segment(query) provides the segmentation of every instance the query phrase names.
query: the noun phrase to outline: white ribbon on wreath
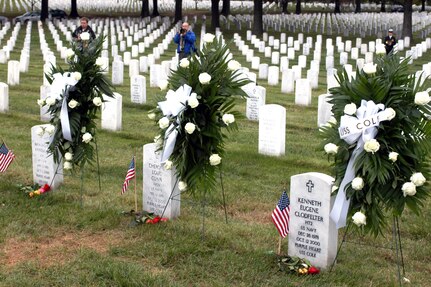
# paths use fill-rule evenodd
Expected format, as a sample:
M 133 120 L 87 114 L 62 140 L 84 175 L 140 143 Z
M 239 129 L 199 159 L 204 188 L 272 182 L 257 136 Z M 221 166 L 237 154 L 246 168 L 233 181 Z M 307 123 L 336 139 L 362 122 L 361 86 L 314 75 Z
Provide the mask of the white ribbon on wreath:
M 344 177 L 341 182 L 338 193 L 336 197 L 334 205 L 331 211 L 330 216 L 335 223 L 337 228 L 340 228 L 346 226 L 346 221 L 350 203 L 350 199 L 346 197 L 345 187 L 356 177 L 355 172 L 355 163 L 358 156 L 364 149 L 365 142 L 375 138 L 378 132 L 377 128 L 382 121 L 393 119 L 394 113 L 393 109 L 385 109 L 384 104 L 376 104 L 372 101 L 361 100 L 361 105 L 356 112 L 356 116 L 344 115 L 341 117 L 339 130 L 340 138 L 344 140 L 349 144 L 357 144 L 349 160 Z
M 175 117 L 179 114 L 186 109 L 188 100 L 192 91 L 191 87 L 185 84 L 178 88 L 175 92 L 171 90 L 167 93 L 166 97 L 166 101 L 158 102 L 158 105 L 162 112 L 164 116 L 169 117 L 167 118 Z M 181 124 L 177 116 L 176 122 L 172 123 L 165 132 L 164 145 L 161 158 L 161 162 L 168 160 L 172 153 L 174 149 L 178 133 L 177 126 Z

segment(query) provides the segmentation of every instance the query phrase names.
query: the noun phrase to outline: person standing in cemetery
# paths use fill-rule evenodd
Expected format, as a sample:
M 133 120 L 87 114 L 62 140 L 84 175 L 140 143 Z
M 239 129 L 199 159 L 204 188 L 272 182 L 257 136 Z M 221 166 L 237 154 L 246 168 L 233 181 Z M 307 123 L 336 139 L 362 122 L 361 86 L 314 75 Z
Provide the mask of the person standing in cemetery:
M 386 50 L 386 54 L 388 54 L 392 51 L 394 46 L 397 44 L 397 40 L 396 39 L 393 35 L 393 29 L 389 29 L 388 31 L 388 35 L 385 37 L 384 42 Z
M 82 17 L 80 20 L 80 25 L 72 34 L 73 39 L 76 41 L 80 42 L 81 40 L 81 34 L 85 32 L 89 33 L 91 41 L 92 39 L 93 41 L 96 37 L 95 33 L 94 32 L 90 26 L 88 25 L 89 19 L 86 17 Z
M 190 56 L 192 52 L 196 52 L 195 44 L 196 38 L 194 32 L 190 30 L 190 28 L 189 23 L 185 22 L 184 22 L 181 27 L 180 31 L 174 36 L 174 42 L 178 45 L 177 48 L 177 52 L 180 60 L 184 58 L 186 58 Z

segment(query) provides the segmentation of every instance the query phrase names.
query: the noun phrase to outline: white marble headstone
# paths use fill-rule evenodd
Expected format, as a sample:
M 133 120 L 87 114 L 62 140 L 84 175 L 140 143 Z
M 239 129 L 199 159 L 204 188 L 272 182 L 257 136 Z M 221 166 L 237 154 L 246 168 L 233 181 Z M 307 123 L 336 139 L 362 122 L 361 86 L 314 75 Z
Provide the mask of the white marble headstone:
M 131 84 L 131 102 L 135 103 L 142 104 L 146 103 L 146 79 L 144 76 L 140 75 L 136 75 L 131 77 L 130 86 Z
M 101 125 L 102 129 L 110 130 L 115 131 L 121 130 L 122 126 L 122 97 L 119 93 L 114 93 L 114 97 L 110 97 L 103 95 L 104 102 L 102 105 L 101 121 Z
M 330 266 L 336 257 L 338 233 L 335 224 L 329 216 L 334 199 L 331 195 L 331 191 L 334 179 L 332 177 L 321 173 L 311 172 L 292 176 L 290 183 L 290 204 L 289 239 L 288 254 L 291 256 L 297 256 L 309 260 L 311 264 L 320 268 L 324 269 Z
M 8 111 L 9 109 L 9 88 L 7 84 L 2 82 L 0 82 L 0 113 L 4 113 Z
M 280 156 L 285 154 L 285 141 L 286 119 L 286 109 L 280 105 L 274 104 L 266 105 L 260 107 L 259 114 L 259 144 L 258 149 L 259 153 L 272 156 Z

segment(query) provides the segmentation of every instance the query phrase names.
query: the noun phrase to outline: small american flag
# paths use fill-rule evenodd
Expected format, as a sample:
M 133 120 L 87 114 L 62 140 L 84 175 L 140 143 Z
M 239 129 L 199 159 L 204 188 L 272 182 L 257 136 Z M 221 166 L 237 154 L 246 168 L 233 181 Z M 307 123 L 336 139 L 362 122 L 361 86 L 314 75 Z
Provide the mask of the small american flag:
M 277 205 L 272 214 L 272 219 L 281 237 L 285 238 L 289 232 L 289 216 L 290 208 L 289 204 L 290 204 L 288 196 L 284 190 L 279 201 Z
M 8 149 L 4 143 L 2 143 L 2 144 L 0 147 L 0 172 L 5 172 L 15 157 L 15 156 L 12 151 Z
M 133 157 L 130 164 L 126 175 L 125 180 L 122 187 L 122 191 L 121 194 L 124 194 L 127 190 L 129 183 L 130 180 L 134 178 L 136 174 L 135 171 L 135 158 Z

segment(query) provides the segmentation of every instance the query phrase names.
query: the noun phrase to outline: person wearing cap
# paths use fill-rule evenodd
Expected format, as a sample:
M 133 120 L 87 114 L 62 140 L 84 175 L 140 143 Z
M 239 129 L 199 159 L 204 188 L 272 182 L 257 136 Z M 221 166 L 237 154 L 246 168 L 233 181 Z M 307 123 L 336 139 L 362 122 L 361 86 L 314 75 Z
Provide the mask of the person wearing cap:
M 393 35 L 393 29 L 389 29 L 388 32 L 388 37 L 387 35 L 384 39 L 384 43 L 386 51 L 386 54 L 388 54 L 392 51 L 394 46 L 397 44 L 397 40 L 396 39 Z
M 193 31 L 191 30 L 188 22 L 183 22 L 180 31 L 175 35 L 173 40 L 177 45 L 177 52 L 180 60 L 184 58 L 186 58 L 190 56 L 192 52 L 196 52 L 195 44 L 196 38 L 196 37 Z

